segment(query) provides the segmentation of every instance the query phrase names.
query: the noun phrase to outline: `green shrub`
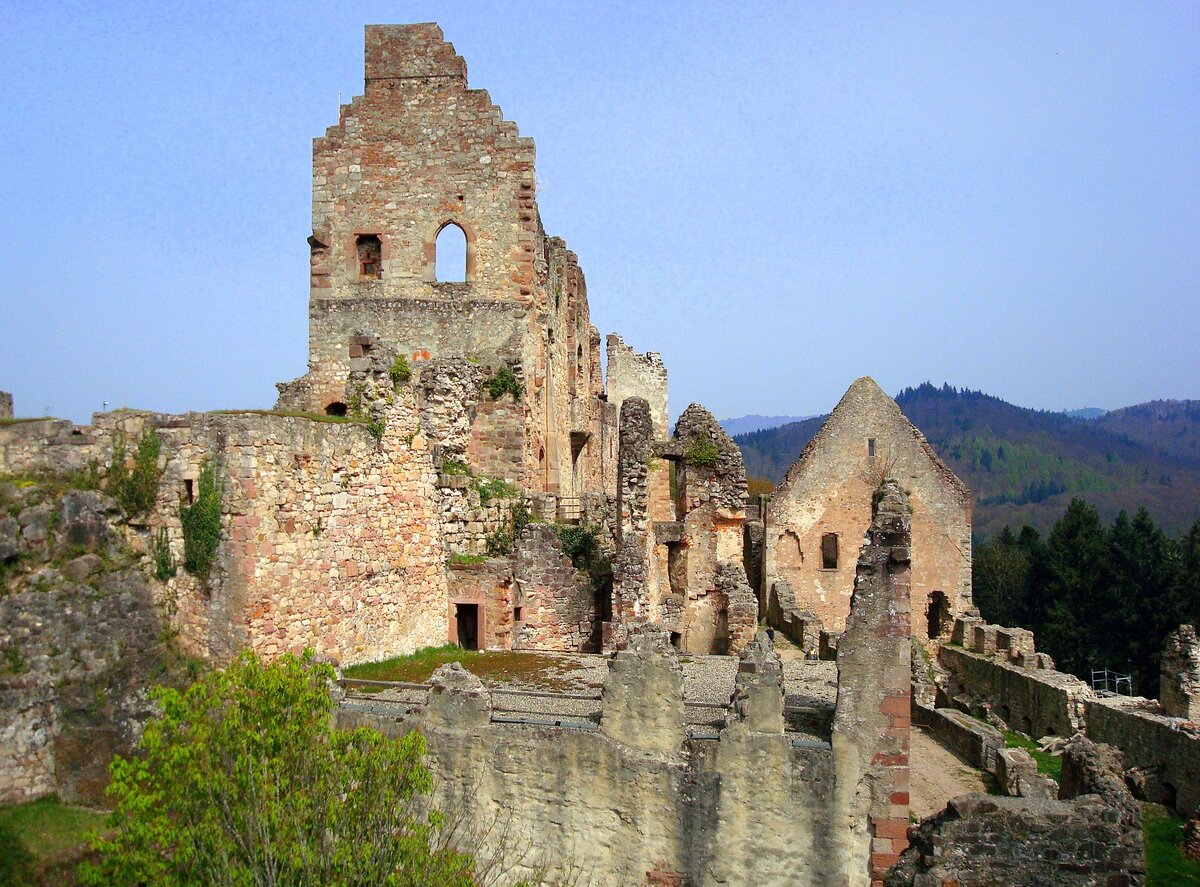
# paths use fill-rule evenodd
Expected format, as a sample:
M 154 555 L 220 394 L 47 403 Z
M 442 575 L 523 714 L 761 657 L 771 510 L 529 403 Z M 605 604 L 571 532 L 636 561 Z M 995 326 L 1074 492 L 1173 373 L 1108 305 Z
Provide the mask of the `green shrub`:
M 175 562 L 170 549 L 166 527 L 161 527 L 157 531 L 153 548 L 153 555 L 155 567 L 155 575 L 158 580 L 164 582 L 175 576 L 177 571 Z
M 513 372 L 511 368 L 503 364 L 486 384 L 486 388 L 493 399 L 497 399 L 506 393 L 511 393 L 517 401 L 523 396 L 523 385 Z
M 152 509 L 155 503 L 161 471 L 158 466 L 158 460 L 161 450 L 161 438 L 153 429 L 143 431 L 134 454 L 134 466 L 131 471 L 126 464 L 125 444 L 124 435 L 118 432 L 113 438 L 113 460 L 108 472 L 108 492 L 119 502 L 126 514 L 131 516 L 145 513 Z
M 180 506 L 180 519 L 183 527 L 184 543 L 184 569 L 207 583 L 214 563 L 221 533 L 221 477 L 215 464 L 207 463 L 201 471 L 197 486 L 198 490 L 194 504 Z
M 394 387 L 398 388 L 402 385 L 410 381 L 412 377 L 412 372 L 406 357 L 402 354 L 398 354 L 389 371 Z
M 99 858 L 80 867 L 82 884 L 120 887 L 136 885 L 263 884 L 432 884 L 466 887 L 476 884 L 472 858 L 447 844 L 445 829 L 461 826 L 427 807 L 435 781 L 424 762 L 425 740 L 417 731 L 392 739 L 372 729 L 336 730 L 328 686 L 335 676 L 332 666 L 287 654 L 268 666 L 251 653 L 243 653 L 226 670 L 210 672 L 184 692 L 160 687 L 152 692 L 159 714 L 147 724 L 135 756 L 113 758 L 108 794 L 117 804 L 110 820 L 114 832 L 91 843 Z
M 594 529 L 585 524 L 578 525 L 555 525 L 555 531 L 565 554 L 571 559 L 577 570 L 584 571 L 588 570 L 594 557 L 599 550 L 598 536 Z
M 470 475 L 470 470 L 468 465 L 460 460 L 452 459 L 445 459 L 442 463 L 440 471 L 441 474 L 451 476 L 466 476 Z
M 689 464 L 712 467 L 716 464 L 720 456 L 720 450 L 709 438 L 697 436 L 692 438 L 688 443 L 685 453 L 686 460 Z
M 525 527 L 533 521 L 533 516 L 525 502 L 521 500 L 513 504 L 510 510 L 509 518 L 504 527 L 489 536 L 487 540 L 487 546 L 488 554 L 492 556 L 507 556 L 511 554 L 515 546 L 516 541 Z
M 369 434 L 375 439 L 377 443 L 382 440 L 386 427 L 386 420 L 382 418 L 371 418 L 364 420 L 365 427 Z
M 502 480 L 487 478 L 480 478 L 475 481 L 474 486 L 479 495 L 481 504 L 486 505 L 493 499 L 502 499 L 515 498 L 521 495 L 521 490 L 517 486 Z

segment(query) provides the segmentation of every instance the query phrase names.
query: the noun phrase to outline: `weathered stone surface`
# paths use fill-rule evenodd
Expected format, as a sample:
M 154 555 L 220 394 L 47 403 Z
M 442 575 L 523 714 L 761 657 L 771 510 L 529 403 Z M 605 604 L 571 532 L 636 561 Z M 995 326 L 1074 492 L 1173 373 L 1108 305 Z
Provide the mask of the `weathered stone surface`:
M 1018 884 L 1033 887 L 1129 887 L 1143 883 L 1144 867 L 1139 834 L 1132 834 L 1101 796 L 1089 795 L 1072 802 L 972 794 L 953 799 L 943 812 L 927 819 L 909 832 L 910 846 L 886 879 L 886 887 L 989 887 Z
M 1181 625 L 1165 642 L 1161 660 L 1160 691 L 1160 700 L 1166 715 L 1200 723 L 1200 639 L 1191 625 Z
M 9 419 L 14 417 L 14 406 L 13 397 L 11 393 L 4 391 L 0 391 L 0 419 Z
M 849 618 L 837 652 L 838 690 L 832 738 L 837 774 L 836 801 L 837 818 L 845 825 L 838 838 L 845 858 L 860 861 L 850 868 L 847 883 L 853 886 L 881 883 L 884 872 L 894 864 L 907 844 L 911 699 L 909 611 L 909 513 L 905 494 L 894 480 L 888 479 L 879 488 L 872 522 L 858 560 Z
M 1037 763 L 1026 750 L 1012 748 L 1001 748 L 996 757 L 995 775 L 1001 793 L 1007 796 L 1033 798 L 1056 798 L 1057 791 L 1052 782 L 1038 773 Z
M 949 634 L 952 616 L 971 608 L 971 495 L 937 456 L 924 438 L 873 380 L 865 377 L 856 380 L 776 489 L 767 508 L 766 582 L 784 578 L 794 590 L 799 608 L 813 612 L 830 631 L 841 631 L 848 613 L 858 548 L 872 518 L 871 498 L 883 477 L 902 477 L 912 512 L 913 579 L 912 635 L 926 639 L 931 615 L 939 615 L 939 632 Z M 930 603 L 942 608 L 931 614 Z
M 596 597 L 591 577 L 578 569 L 564 553 L 554 526 L 535 523 L 527 526 L 517 544 L 515 575 L 517 586 L 516 605 L 521 608 L 522 619 L 513 642 L 514 648 L 575 652 L 599 651 L 600 643 Z

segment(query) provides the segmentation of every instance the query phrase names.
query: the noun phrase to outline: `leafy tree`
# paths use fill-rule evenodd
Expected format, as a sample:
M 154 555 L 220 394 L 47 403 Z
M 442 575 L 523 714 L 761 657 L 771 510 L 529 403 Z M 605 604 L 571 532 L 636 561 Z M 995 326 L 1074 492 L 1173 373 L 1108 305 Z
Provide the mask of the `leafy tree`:
M 423 799 L 432 789 L 432 776 L 422 762 L 425 746 L 419 733 L 392 740 L 368 728 L 342 732 L 331 727 L 332 701 L 327 689 L 332 667 L 288 654 L 270 666 L 246 652 L 224 671 L 210 673 L 183 692 L 161 687 L 154 694 L 162 714 L 148 724 L 135 757 L 113 759 L 109 794 L 116 802 L 113 837 L 94 840 L 100 861 L 81 866 L 81 880 L 88 885 L 354 885 L 473 887 L 473 859 L 437 841 L 442 818 L 424 812 Z

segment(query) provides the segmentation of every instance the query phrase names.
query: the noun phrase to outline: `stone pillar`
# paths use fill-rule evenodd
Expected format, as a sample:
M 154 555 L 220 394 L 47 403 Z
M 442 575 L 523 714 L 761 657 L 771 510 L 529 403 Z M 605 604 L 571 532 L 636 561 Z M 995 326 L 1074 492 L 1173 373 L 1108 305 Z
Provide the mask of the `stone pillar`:
M 1168 716 L 1184 718 L 1190 721 L 1200 722 L 1200 641 L 1193 627 L 1185 624 L 1181 626 L 1168 637 L 1162 653 L 1160 679 L 1160 698 L 1164 711 Z
M 849 887 L 877 887 L 906 846 L 909 821 L 909 744 L 911 699 L 910 588 L 910 520 L 907 498 L 894 479 L 881 484 L 873 520 L 859 558 L 847 626 L 838 648 L 838 691 L 832 739 L 837 779 L 835 829 L 849 863 Z
M 679 754 L 686 737 L 682 669 L 665 631 L 654 626 L 641 624 L 629 627 L 627 646 L 612 659 L 602 694 L 601 733 L 626 746 L 654 755 L 673 756 Z
M 785 699 L 782 662 L 766 634 L 757 637 L 742 649 L 735 681 L 734 704 L 737 717 L 745 722 L 749 730 L 756 732 L 784 733 L 784 703 Z
M 14 414 L 13 396 L 10 392 L 0 391 L 0 419 L 4 419 L 13 418 Z

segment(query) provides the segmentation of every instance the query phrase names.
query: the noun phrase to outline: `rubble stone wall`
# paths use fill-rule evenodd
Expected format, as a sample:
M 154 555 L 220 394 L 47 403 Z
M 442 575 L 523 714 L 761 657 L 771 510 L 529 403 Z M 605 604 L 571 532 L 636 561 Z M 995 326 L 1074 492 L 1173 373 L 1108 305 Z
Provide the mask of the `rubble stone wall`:
M 516 596 L 513 580 L 513 561 L 508 558 L 495 558 L 476 564 L 451 564 L 448 570 L 448 586 L 449 608 L 447 618 L 450 628 L 449 642 L 458 642 L 454 608 L 459 604 L 474 604 L 478 606 L 481 619 L 479 645 L 481 649 L 508 650 L 513 648 L 515 624 L 513 619 Z
M 554 526 L 534 523 L 527 526 L 517 544 L 515 571 L 517 590 L 515 605 L 521 607 L 522 619 L 516 631 L 513 648 L 574 652 L 595 652 L 598 648 L 596 600 L 591 578 L 587 573 L 576 569 L 570 558 L 564 554 Z
M 5 391 L 0 391 L 0 419 L 11 419 L 14 415 L 14 403 L 12 394 Z
M 1050 735 L 1069 736 L 1082 729 L 1084 722 L 1084 705 L 1091 692 L 1087 685 L 1073 676 L 1048 669 L 1027 669 L 943 643 L 939 653 L 939 662 L 951 672 L 947 694 L 955 706 L 978 716 L 992 710 L 1013 729 L 1034 737 Z

